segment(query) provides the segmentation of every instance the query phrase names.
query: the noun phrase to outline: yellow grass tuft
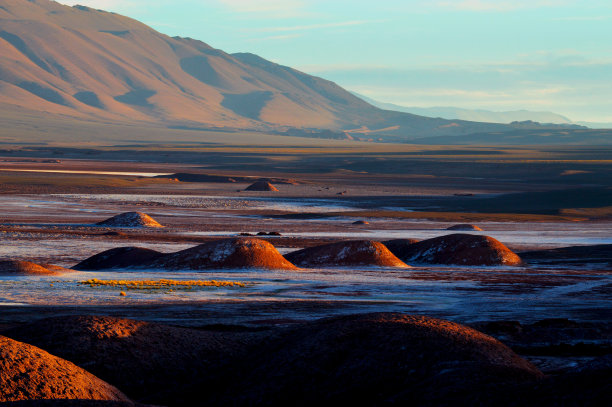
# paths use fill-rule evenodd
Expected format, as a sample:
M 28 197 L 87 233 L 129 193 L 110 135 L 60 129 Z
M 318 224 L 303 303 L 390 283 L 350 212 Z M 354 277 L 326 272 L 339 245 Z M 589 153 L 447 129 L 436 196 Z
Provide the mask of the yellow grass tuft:
M 185 281 L 165 279 L 155 280 L 100 280 L 96 278 L 79 282 L 80 285 L 88 285 L 91 287 L 116 287 L 129 290 L 167 290 L 172 291 L 172 289 L 190 289 L 198 287 L 246 287 L 245 283 L 233 281 L 201 280 L 193 280 Z

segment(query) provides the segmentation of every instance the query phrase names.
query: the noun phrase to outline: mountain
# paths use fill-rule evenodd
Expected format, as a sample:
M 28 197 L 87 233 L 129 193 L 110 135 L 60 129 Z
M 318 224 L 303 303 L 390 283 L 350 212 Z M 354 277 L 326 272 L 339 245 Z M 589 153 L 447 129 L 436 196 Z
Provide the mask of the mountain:
M 382 109 L 391 110 L 429 117 L 453 120 L 457 119 L 462 120 L 492 123 L 506 123 L 531 121 L 540 123 L 551 124 L 571 124 L 573 123 L 569 118 L 552 112 L 542 111 L 517 110 L 515 111 L 494 111 L 479 109 L 467 109 L 455 107 L 410 107 L 377 101 L 373 99 L 354 93 L 357 96 L 371 104 Z
M 332 82 L 285 67 L 248 53 L 229 54 L 191 38 L 169 37 L 135 20 L 117 14 L 80 6 L 71 7 L 47 0 L 0 0 L 0 113 L 5 121 L 12 116 L 21 121 L 17 125 L 45 115 L 84 122 L 145 124 L 177 129 L 239 129 L 307 135 L 328 134 L 315 129 L 323 129 L 335 135 L 381 139 L 388 141 L 430 136 L 465 135 L 477 132 L 510 131 L 512 126 L 432 118 L 380 109 L 353 95 Z

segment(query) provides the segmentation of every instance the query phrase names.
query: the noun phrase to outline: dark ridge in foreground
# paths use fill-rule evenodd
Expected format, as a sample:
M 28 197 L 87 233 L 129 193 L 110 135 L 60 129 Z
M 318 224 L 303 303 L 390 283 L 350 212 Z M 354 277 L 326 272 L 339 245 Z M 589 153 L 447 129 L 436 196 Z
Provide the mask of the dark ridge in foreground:
M 62 399 L 129 401 L 127 397 L 114 387 L 96 377 L 70 362 L 52 355 L 43 350 L 31 345 L 0 336 L 0 402 L 7 402 L 23 400 Z
M 145 266 L 165 254 L 151 249 L 136 247 L 121 247 L 108 250 L 97 254 L 77 264 L 73 269 L 87 271 L 122 268 L 139 267 Z
M 346 241 L 328 244 L 307 248 L 290 253 L 285 256 L 288 260 L 301 267 L 334 266 L 365 266 L 400 267 L 410 267 L 391 253 L 381 242 L 362 240 L 364 241 Z
M 517 266 L 522 264 L 521 258 L 496 239 L 487 236 L 468 234 L 451 234 L 426 240 L 406 246 L 400 257 L 403 261 L 430 264 L 440 264 L 474 266 L 491 266 L 502 265 Z
M 591 263 L 606 263 L 612 266 L 612 244 L 602 244 L 600 245 L 578 246 L 574 246 L 545 250 L 522 252 L 520 254 L 522 258 L 528 261 L 536 261 L 540 263 L 556 264 L 571 263 L 576 263 L 581 264 L 586 262 Z
M 94 316 L 69 316 L 49 318 L 5 332 L 10 337 L 28 341 L 78 365 L 86 368 L 98 376 L 118 386 L 131 397 L 142 402 L 170 405 L 182 404 L 184 387 L 198 381 L 213 382 L 220 369 L 233 358 L 242 357 L 249 344 L 258 334 L 226 333 L 216 333 L 119 318 Z
M 293 270 L 297 267 L 282 256 L 272 244 L 262 239 L 244 237 L 220 240 L 207 243 L 185 250 L 163 256 L 151 262 L 149 266 L 157 268 L 172 269 L 187 269 L 191 270 L 225 268 L 253 268 Z

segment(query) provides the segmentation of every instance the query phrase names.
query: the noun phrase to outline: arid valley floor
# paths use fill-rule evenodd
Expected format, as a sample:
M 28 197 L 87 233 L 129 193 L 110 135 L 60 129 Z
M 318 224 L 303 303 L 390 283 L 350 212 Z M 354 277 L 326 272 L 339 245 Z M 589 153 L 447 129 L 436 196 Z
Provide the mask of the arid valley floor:
M 352 332 L 350 314 L 403 313 L 421 315 L 470 326 L 501 341 L 547 376 L 538 389 L 514 383 L 512 386 L 486 388 L 479 398 L 464 397 L 466 405 L 507 394 L 504 404 L 519 405 L 521 398 L 555 406 L 557 401 L 571 404 L 579 400 L 573 387 L 590 381 L 595 388 L 584 401 L 593 405 L 610 397 L 609 383 L 605 384 L 606 371 L 591 367 L 598 363 L 608 363 L 612 351 L 612 163 L 609 148 L 392 146 L 337 142 L 277 148 L 273 146 L 9 146 L 0 154 L 0 257 L 68 268 L 100 252 L 130 245 L 171 254 L 203 243 L 249 235 L 270 242 L 283 256 L 300 249 L 342 241 L 414 239 L 423 241 L 457 232 L 446 230 L 456 224 L 476 224 L 482 231 L 460 232 L 495 238 L 523 259 L 520 265 L 470 265 L 407 263 L 410 267 L 322 265 L 286 270 L 219 268 L 205 270 L 164 269 L 159 267 L 98 269 L 46 276 L 0 274 L 0 333 L 31 343 L 88 369 L 125 392 L 134 401 L 160 405 L 189 405 L 194 402 L 194 389 L 173 382 L 174 390 L 152 392 L 175 368 L 151 374 L 144 385 L 129 380 L 104 364 L 104 358 L 121 351 L 119 342 L 100 350 L 100 360 L 86 362 L 65 348 L 83 345 L 45 342 L 45 330 L 57 328 L 65 323 L 73 341 L 84 325 L 74 325 L 79 315 L 128 318 L 153 324 L 164 333 L 129 346 L 143 353 L 151 345 L 147 340 L 183 344 L 167 338 L 214 335 L 216 343 L 226 344 L 215 352 L 228 359 L 245 356 L 231 346 L 247 349 L 266 336 L 266 342 L 303 328 L 315 338 L 320 317 L 348 318 L 337 332 Z M 183 283 L 197 280 L 233 281 L 239 286 L 190 286 L 136 289 L 125 284 L 92 285 L 92 279 L 111 281 L 170 280 Z M 281 390 L 258 386 L 253 376 L 239 382 L 252 397 L 241 401 L 258 404 L 264 399 L 275 405 L 295 401 L 284 397 L 294 391 L 291 383 Z M 165 227 L 114 227 L 95 224 L 125 212 L 145 212 Z M 154 371 L 175 356 L 145 356 L 153 360 L 133 368 Z M 317 347 L 340 346 L 345 337 L 304 344 L 304 356 Z M 198 399 L 218 406 L 228 402 L 228 391 Z M 273 184 L 279 191 L 246 191 L 258 179 Z M 222 366 L 219 377 L 231 376 L 236 368 L 215 362 L 208 353 L 207 363 Z M 417 401 L 443 405 L 445 398 L 417 396 Z M 249 357 L 241 369 L 261 362 Z M 82 324 L 108 324 L 104 320 L 81 321 Z M 50 329 L 46 318 L 61 318 Z M 189 329 L 189 335 L 164 330 Z M 450 386 L 449 394 L 465 394 Z M 286 352 L 278 347 L 261 352 Z M 304 394 L 296 405 L 311 400 Z M 411 399 L 396 393 L 397 400 Z

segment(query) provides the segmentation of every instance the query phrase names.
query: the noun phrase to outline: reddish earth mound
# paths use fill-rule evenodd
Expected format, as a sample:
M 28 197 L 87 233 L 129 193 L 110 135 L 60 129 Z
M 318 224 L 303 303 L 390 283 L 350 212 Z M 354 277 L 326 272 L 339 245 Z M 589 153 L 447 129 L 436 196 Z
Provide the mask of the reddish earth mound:
M 395 239 L 382 242 L 396 257 L 400 258 L 404 258 L 404 255 L 406 248 L 415 243 L 420 241 L 416 239 Z
M 186 269 L 237 268 L 292 269 L 297 268 L 281 255 L 274 246 L 265 240 L 245 237 L 228 239 L 206 243 L 195 247 L 161 257 L 150 264 L 152 267 L 174 269 Z
M 257 181 L 246 188 L 245 191 L 271 191 L 276 192 L 279 190 L 278 189 L 268 182 L 264 181 Z
M 0 402 L 7 402 L 23 400 L 62 399 L 76 399 L 128 401 L 127 397 L 117 389 L 70 362 L 59 358 L 31 345 L 0 336 Z
M 447 321 L 421 316 L 385 313 L 338 317 L 307 323 L 265 343 L 262 349 L 235 368 L 233 388 L 219 404 L 230 401 L 237 405 L 353 405 L 441 405 L 455 405 L 455 399 L 463 405 L 470 405 L 469 400 L 481 396 L 480 392 L 489 387 L 536 381 L 543 375 L 537 369 L 497 340 L 470 328 Z
M 395 267 L 410 267 L 391 253 L 381 242 L 369 241 L 365 240 L 363 241 L 350 241 L 333 243 L 304 249 L 287 254 L 286 258 L 293 263 L 302 267 L 331 266 L 372 266 Z
M 522 263 L 521 258 L 496 239 L 486 236 L 467 234 L 453 234 L 425 240 L 406 247 L 400 258 L 407 262 L 414 262 L 430 264 L 445 264 L 483 266 L 505 265 L 516 266 Z
M 58 266 L 48 265 L 41 265 L 27 261 L 3 260 L 0 263 L 0 276 L 16 276 L 39 275 L 57 275 L 69 270 Z
M 206 397 L 207 391 L 214 392 L 214 380 L 221 367 L 234 357 L 239 358 L 248 351 L 248 345 L 262 334 L 210 332 L 167 326 L 159 324 L 109 317 L 87 316 L 71 316 L 45 319 L 5 332 L 9 336 L 28 341 L 93 372 L 98 376 L 118 386 L 133 398 L 143 402 L 167 405 L 189 405 L 182 401 L 184 385 L 203 382 L 201 397 Z
M 95 224 L 99 226 L 116 227 L 135 228 L 142 227 L 159 228 L 163 227 L 163 226 L 147 214 L 140 212 L 126 212 L 113 217 Z
M 469 224 L 458 224 L 447 228 L 446 230 L 457 231 L 483 231 L 481 228 L 475 225 Z
M 354 225 L 367 225 L 370 223 L 367 221 L 363 220 L 359 220 L 352 223 Z
M 164 255 L 164 254 L 154 250 L 136 247 L 121 247 L 108 250 L 97 254 L 81 262 L 73 268 L 77 270 L 87 270 L 85 271 L 119 268 L 124 268 L 145 266 L 154 260 Z

